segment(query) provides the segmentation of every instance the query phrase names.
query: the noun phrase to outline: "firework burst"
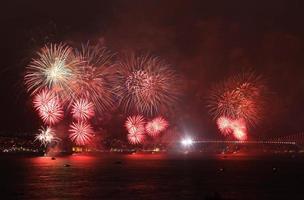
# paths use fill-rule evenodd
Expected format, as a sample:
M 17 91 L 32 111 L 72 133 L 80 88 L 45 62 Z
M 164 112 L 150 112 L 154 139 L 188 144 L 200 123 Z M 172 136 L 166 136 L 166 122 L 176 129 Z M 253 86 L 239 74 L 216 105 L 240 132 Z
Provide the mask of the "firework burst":
M 72 84 L 74 96 L 78 98 L 83 98 L 88 100 L 92 102 L 99 114 L 100 113 L 113 107 L 113 94 L 112 90 L 113 72 L 112 60 L 113 56 L 106 48 L 99 45 L 91 45 L 87 44 L 82 46 L 80 50 L 76 50 L 75 54 L 77 58 L 81 61 L 82 65 L 78 69 L 78 73 L 77 80 Z
M 163 110 L 169 108 L 176 102 L 181 93 L 180 89 L 178 86 L 179 78 L 173 70 L 159 58 L 148 56 L 138 56 L 132 55 L 119 61 L 117 64 L 118 69 L 116 74 L 117 74 L 116 86 L 114 90 L 120 100 L 120 104 L 126 112 L 133 111 L 148 114 L 158 113 Z
M 61 120 L 63 116 L 63 112 L 61 104 L 59 98 L 53 93 L 45 89 L 35 95 L 33 102 L 34 106 L 38 112 L 39 115 L 43 121 L 47 124 L 52 125 L 56 123 Z
M 75 79 L 75 71 L 76 67 L 80 64 L 79 60 L 74 57 L 72 48 L 64 44 L 50 44 L 41 49 L 41 51 L 37 53 L 37 58 L 33 59 L 27 68 L 25 78 L 25 82 L 28 89 L 33 94 L 45 88 L 58 92 L 62 91 L 66 92 L 69 91 L 70 85 L 72 80 Z
M 38 110 L 46 105 L 51 101 L 58 98 L 56 94 L 52 92 L 47 89 L 44 89 L 42 90 L 38 93 L 35 96 L 33 100 L 34 107 L 37 111 Z
M 89 119 L 93 117 L 95 113 L 94 111 L 94 107 L 93 103 L 90 102 L 86 99 L 78 99 L 80 100 L 76 100 L 72 106 L 72 108 L 71 112 L 74 118 L 79 121 L 84 121 Z
M 245 121 L 242 119 L 238 119 L 236 120 L 225 117 L 221 117 L 217 119 L 217 124 L 219 129 L 223 135 L 227 136 L 231 134 L 237 139 L 240 140 L 246 140 L 247 138 L 247 129 Z
M 145 139 L 145 134 L 142 132 L 135 132 L 137 133 L 129 134 L 127 136 L 129 143 L 134 145 L 143 143 L 143 142 Z
M 135 115 L 137 116 L 129 116 L 126 121 L 125 124 L 125 126 L 129 134 L 133 135 L 136 134 L 143 134 L 145 131 L 145 121 L 144 117 L 140 115 Z
M 234 121 L 232 127 L 233 125 L 233 134 L 236 139 L 241 140 L 246 140 L 247 138 L 247 128 L 245 123 L 244 120 L 240 119 Z
M 250 124 L 253 125 L 257 124 L 263 117 L 263 108 L 265 104 L 267 94 L 267 90 L 263 80 L 260 76 L 257 76 L 253 73 L 242 73 L 242 74 L 234 76 L 226 81 L 219 84 L 215 86 L 211 92 L 210 96 L 208 100 L 208 107 L 210 112 L 216 120 L 221 116 L 225 116 L 232 119 L 243 119 Z
M 48 127 L 44 128 L 43 126 L 40 130 L 39 128 L 39 132 L 35 137 L 35 141 L 38 140 L 41 144 L 42 145 L 46 146 L 51 143 L 54 142 L 58 142 L 60 139 L 57 137 L 56 137 L 54 132 L 52 128 Z
M 162 117 L 157 117 L 153 119 L 146 124 L 145 129 L 148 135 L 153 136 L 151 137 L 155 137 L 157 136 L 169 126 L 168 122 Z
M 93 133 L 94 133 L 93 129 L 89 123 L 82 121 L 78 122 L 73 122 L 70 127 L 70 136 L 69 134 L 70 139 L 78 145 L 85 145 L 89 143 L 93 137 L 94 136 Z
M 221 117 L 217 119 L 217 125 L 219 129 L 224 135 L 228 135 L 232 133 L 233 132 L 232 125 L 232 120 L 227 118 L 228 117 Z

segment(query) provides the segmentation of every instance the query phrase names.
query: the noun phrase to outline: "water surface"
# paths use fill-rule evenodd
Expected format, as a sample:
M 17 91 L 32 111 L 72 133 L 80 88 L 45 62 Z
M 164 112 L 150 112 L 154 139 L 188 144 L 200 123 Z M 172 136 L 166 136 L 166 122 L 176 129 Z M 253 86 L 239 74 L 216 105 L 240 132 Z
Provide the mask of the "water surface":
M 98 199 L 141 199 L 145 200 L 154 199 L 160 200 L 171 199 L 235 199 L 244 200 L 257 199 L 261 200 L 278 199 L 304 199 L 304 159 L 300 157 L 284 156 L 263 156 L 235 155 L 225 156 L 219 155 L 215 156 L 197 155 L 136 154 L 129 155 L 119 154 L 103 154 L 96 156 L 82 155 L 59 157 L 54 160 L 48 157 L 0 156 L 1 166 L 1 184 L 7 198 L 2 199 L 20 199 L 33 200 L 40 199 L 51 200 L 63 199 L 67 200 Z

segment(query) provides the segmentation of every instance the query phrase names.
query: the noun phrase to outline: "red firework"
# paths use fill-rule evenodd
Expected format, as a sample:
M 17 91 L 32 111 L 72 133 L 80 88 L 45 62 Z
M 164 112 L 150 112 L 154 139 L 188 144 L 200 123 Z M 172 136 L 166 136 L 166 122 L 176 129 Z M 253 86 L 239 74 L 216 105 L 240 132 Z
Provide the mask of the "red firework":
M 219 129 L 224 135 L 228 135 L 232 133 L 233 132 L 232 125 L 232 120 L 226 117 L 223 117 L 223 116 L 217 119 L 217 125 Z
M 127 135 L 129 143 L 132 144 L 140 144 L 145 140 L 145 136 L 144 132 L 135 132 L 137 133 L 129 134 Z
M 218 84 L 212 89 L 209 97 L 208 98 L 208 106 L 211 113 L 215 119 L 221 116 L 227 116 L 232 119 L 238 119 L 242 118 L 250 125 L 255 125 L 259 123 L 263 117 L 264 112 L 263 111 L 267 98 L 268 90 L 261 76 L 258 76 L 253 73 L 241 73 L 241 74 L 234 76 L 230 78 L 225 81 Z
M 116 65 L 118 67 L 114 91 L 119 98 L 119 103 L 126 112 L 133 111 L 137 111 L 137 112 L 151 115 L 152 114 L 158 113 L 171 106 L 177 101 L 181 94 L 180 82 L 180 78 L 171 67 L 162 60 L 158 58 L 147 55 L 145 56 L 139 56 L 132 54 L 121 59 Z
M 168 122 L 162 117 L 157 117 L 155 118 L 146 124 L 145 128 L 148 135 L 153 136 L 151 137 L 155 137 L 157 136 L 169 126 Z
M 82 45 L 81 49 L 76 49 L 75 52 L 76 56 L 84 63 L 76 69 L 78 70 L 77 79 L 72 87 L 73 93 L 77 98 L 82 98 L 86 99 L 94 104 L 95 112 L 97 114 L 110 109 L 114 106 L 113 97 L 114 94 L 112 88 L 113 85 L 112 82 L 114 78 L 113 58 L 114 54 L 112 53 L 104 47 L 98 44 L 96 45 L 90 45 L 88 42 L 86 45 Z
M 35 109 L 38 110 L 39 115 L 45 123 L 51 125 L 57 123 L 63 116 L 63 111 L 61 106 L 60 101 L 56 94 L 46 89 L 44 89 L 41 91 L 34 97 L 33 102 Z
M 245 130 L 241 129 L 235 129 L 233 132 L 234 137 L 239 140 L 246 140 L 247 138 L 247 132 L 246 134 Z
M 81 121 L 87 120 L 91 118 L 95 115 L 94 106 L 94 104 L 90 102 L 86 99 L 77 99 L 72 106 L 72 108 L 71 112 L 73 116 L 76 120 Z
M 130 116 L 128 117 L 126 123 L 125 121 L 125 126 L 129 134 L 133 135 L 136 134 L 143 134 L 145 131 L 145 121 L 144 117 L 140 115 L 135 115 L 137 116 Z
M 41 117 L 44 122 L 45 123 L 51 125 L 55 124 L 61 120 L 63 116 L 63 113 L 62 108 L 59 102 L 55 100 L 51 100 L 49 103 L 44 106 L 40 107 L 39 112 L 40 117 Z
M 34 106 L 38 111 L 39 115 L 43 121 L 47 124 L 52 125 L 56 123 L 61 120 L 63 116 L 63 112 L 61 104 L 59 98 L 53 93 L 45 89 L 38 93 L 33 100 Z
M 35 96 L 33 100 L 34 108 L 38 110 L 42 107 L 46 105 L 53 99 L 57 98 L 57 97 L 54 92 L 53 94 L 50 90 L 44 89 L 41 91 L 36 95 Z
M 247 129 L 245 121 L 243 119 L 239 119 L 235 120 L 225 117 L 221 117 L 217 119 L 217 124 L 220 131 L 226 136 L 232 134 L 236 139 L 241 140 L 246 140 L 247 138 Z
M 70 139 L 78 145 L 84 145 L 88 144 L 91 140 L 93 136 L 94 131 L 93 130 L 93 129 L 89 123 L 82 121 L 80 122 L 73 122 L 70 127 L 70 136 L 69 134 Z
M 233 134 L 236 139 L 241 140 L 246 140 L 247 138 L 247 130 L 245 122 L 243 119 L 237 119 L 239 120 L 234 120 L 232 125 L 233 129 Z

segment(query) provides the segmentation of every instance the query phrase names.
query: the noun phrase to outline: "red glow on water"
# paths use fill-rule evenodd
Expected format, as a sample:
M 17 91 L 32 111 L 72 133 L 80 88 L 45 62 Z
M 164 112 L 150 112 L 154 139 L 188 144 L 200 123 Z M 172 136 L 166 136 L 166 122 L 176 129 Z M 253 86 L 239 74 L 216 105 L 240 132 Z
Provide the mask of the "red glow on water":
M 77 167 L 81 167 L 86 166 L 86 167 L 94 165 L 94 163 L 101 159 L 100 158 L 96 156 L 84 155 L 72 155 L 70 156 L 63 156 L 53 157 L 49 156 L 35 157 L 30 159 L 31 162 L 35 165 L 41 167 L 48 167 L 52 166 L 52 169 L 56 169 L 58 168 L 62 169 L 71 167 L 72 168 Z
M 140 153 L 131 153 L 133 154 L 128 154 L 127 157 L 129 159 L 134 160 L 132 159 L 137 160 L 153 160 L 164 159 L 168 157 L 168 155 L 166 154 L 158 153 L 154 154 Z

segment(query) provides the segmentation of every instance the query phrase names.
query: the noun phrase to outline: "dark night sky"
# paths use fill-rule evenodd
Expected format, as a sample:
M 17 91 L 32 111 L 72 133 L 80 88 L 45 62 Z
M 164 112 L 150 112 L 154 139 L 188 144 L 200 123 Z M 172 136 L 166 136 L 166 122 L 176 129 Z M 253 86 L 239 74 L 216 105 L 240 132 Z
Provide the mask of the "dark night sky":
M 12 0 L 6 3 L 2 2 L 0 15 L 1 25 L 1 58 L 0 85 L 1 91 L 0 106 L 1 112 L 0 131 L 31 131 L 36 130 L 40 123 L 36 115 L 32 110 L 30 101 L 24 90 L 22 79 L 25 67 L 34 53 L 46 42 L 53 42 L 64 41 L 71 44 L 90 41 L 100 41 L 114 51 L 148 51 L 165 59 L 185 75 L 189 87 L 181 109 L 183 125 L 187 129 L 199 133 L 214 134 L 214 124 L 207 113 L 203 99 L 211 85 L 240 70 L 250 68 L 263 75 L 274 93 L 265 122 L 257 128 L 252 130 L 253 134 L 264 134 L 279 135 L 296 133 L 304 130 L 304 81 L 303 77 L 304 73 L 304 28 L 303 24 L 304 16 L 304 11 L 303 1 L 273 0 L 261 1 L 227 0 L 219 1 L 161 1 L 124 0 L 120 1 L 79 1 L 48 1 L 30 0 L 24 1 Z

